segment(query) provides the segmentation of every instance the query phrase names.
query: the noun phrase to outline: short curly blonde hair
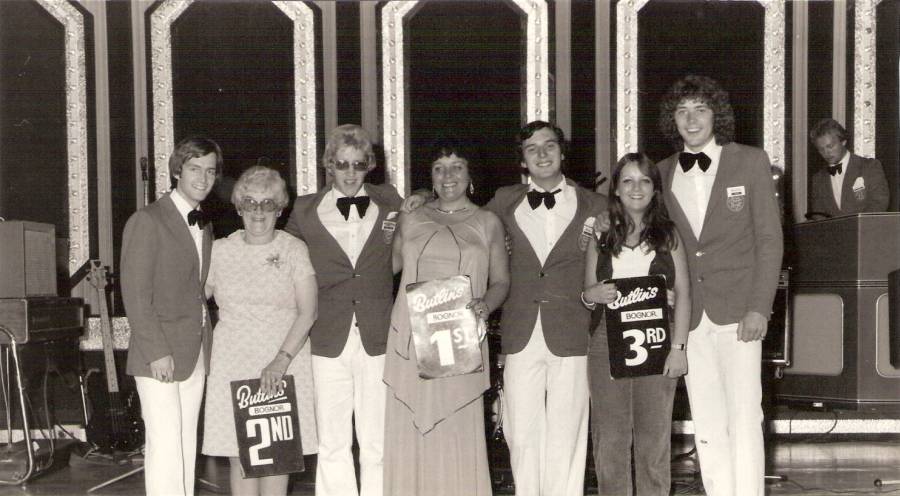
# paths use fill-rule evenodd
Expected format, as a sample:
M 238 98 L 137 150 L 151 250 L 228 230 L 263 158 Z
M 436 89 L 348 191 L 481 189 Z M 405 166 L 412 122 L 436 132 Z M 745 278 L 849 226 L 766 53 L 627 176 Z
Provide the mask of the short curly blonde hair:
M 231 201 L 237 209 L 243 197 L 250 191 L 273 192 L 273 199 L 280 209 L 285 208 L 289 204 L 289 199 L 286 187 L 286 183 L 277 170 L 265 166 L 257 165 L 249 168 L 243 172 L 234 187 L 231 197 Z

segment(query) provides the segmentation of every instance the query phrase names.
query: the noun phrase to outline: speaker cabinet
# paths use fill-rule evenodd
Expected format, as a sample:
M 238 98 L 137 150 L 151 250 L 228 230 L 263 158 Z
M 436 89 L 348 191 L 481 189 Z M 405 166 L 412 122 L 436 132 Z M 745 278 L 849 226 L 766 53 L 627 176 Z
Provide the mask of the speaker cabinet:
M 21 298 L 39 296 L 57 296 L 56 248 L 55 227 L 49 224 L 21 221 L 0 221 L 0 298 Z
M 900 368 L 900 269 L 889 273 L 888 286 L 889 301 L 888 305 L 889 311 L 889 335 L 890 361 L 893 367 Z
M 877 213 L 842 217 L 794 225 L 796 260 L 791 282 L 793 347 L 791 366 L 784 369 L 784 379 L 775 383 L 777 399 L 783 403 L 856 410 L 900 411 L 900 370 L 896 359 L 897 335 L 892 336 L 889 322 L 893 310 L 896 323 L 896 306 L 889 303 L 889 274 L 900 266 L 900 213 Z

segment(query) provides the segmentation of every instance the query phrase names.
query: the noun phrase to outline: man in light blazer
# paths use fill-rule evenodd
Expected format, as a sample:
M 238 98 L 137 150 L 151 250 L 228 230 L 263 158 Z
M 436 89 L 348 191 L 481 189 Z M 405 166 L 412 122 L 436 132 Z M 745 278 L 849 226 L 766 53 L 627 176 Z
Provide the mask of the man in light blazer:
M 319 192 L 298 197 L 285 230 L 306 242 L 318 282 L 318 318 L 310 332 L 315 387 L 318 434 L 318 459 L 316 471 L 316 496 L 350 496 L 358 494 L 352 451 L 353 424 L 358 438 L 360 473 L 359 493 L 365 496 L 380 496 L 383 491 L 383 454 L 386 389 L 382 379 L 393 297 L 392 241 L 401 199 L 393 186 L 365 183 L 366 176 L 377 165 L 368 133 L 358 125 L 342 125 L 332 131 L 321 160 L 331 183 Z
M 660 126 L 679 151 L 657 164 L 664 179 L 664 201 L 685 245 L 692 283 L 691 293 L 692 305 L 691 328 L 687 346 L 688 372 L 685 376 L 704 487 L 709 496 L 764 495 L 764 462 L 761 396 L 761 341 L 765 335 L 781 267 L 783 242 L 780 214 L 767 155 L 763 150 L 732 142 L 735 121 L 727 93 L 712 79 L 701 76 L 687 76 L 675 83 L 661 105 Z
M 132 215 L 124 229 L 121 262 L 121 289 L 131 333 L 128 352 L 127 373 L 135 377 L 145 428 L 145 485 L 147 495 L 180 495 L 193 496 L 198 420 L 211 344 L 211 329 L 204 291 L 213 240 L 212 226 L 205 222 L 198 206 L 210 192 L 223 164 L 221 150 L 215 142 L 204 138 L 188 138 L 176 146 L 169 161 L 170 176 L 178 182 L 173 191 Z
M 817 123 L 810 132 L 810 139 L 827 165 L 815 173 L 811 179 L 809 202 L 809 214 L 819 213 L 831 217 L 868 212 L 882 212 L 887 210 L 889 202 L 889 189 L 882 165 L 877 159 L 861 157 L 847 150 L 848 132 L 834 119 L 823 119 Z
M 518 135 L 520 162 L 529 175 L 528 183 L 499 188 L 486 208 L 502 219 L 510 240 L 510 292 L 501 312 L 502 351 L 506 356 L 504 371 L 504 398 L 506 403 L 504 427 L 517 495 L 573 496 L 583 494 L 587 444 L 589 393 L 587 378 L 587 359 L 590 313 L 582 304 L 581 293 L 587 244 L 593 233 L 594 217 L 606 210 L 606 198 L 579 186 L 564 176 L 561 167 L 566 154 L 563 130 L 548 122 L 535 121 L 523 126 Z

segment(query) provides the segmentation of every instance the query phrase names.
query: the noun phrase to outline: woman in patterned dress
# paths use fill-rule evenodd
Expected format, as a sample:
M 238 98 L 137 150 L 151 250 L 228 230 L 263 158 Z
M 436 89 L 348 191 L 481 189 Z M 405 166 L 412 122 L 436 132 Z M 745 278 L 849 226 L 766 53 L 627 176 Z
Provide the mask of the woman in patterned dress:
M 401 294 L 395 300 L 388 337 L 384 378 L 388 388 L 385 417 L 384 495 L 422 496 L 491 495 L 491 487 L 487 459 L 482 395 L 489 385 L 487 350 L 483 339 L 480 346 L 482 371 L 469 374 L 431 379 L 422 379 L 418 372 L 416 351 L 411 334 L 409 313 L 403 289 L 407 284 L 461 275 L 470 276 L 473 298 L 469 304 L 479 319 L 484 319 L 505 300 L 509 287 L 508 262 L 502 223 L 494 214 L 475 205 L 466 194 L 472 191 L 470 172 L 472 155 L 457 143 L 446 141 L 437 144 L 427 157 L 431 166 L 432 185 L 437 198 L 407 215 L 401 217 L 399 230 L 394 239 L 395 268 L 402 264 Z
M 245 495 L 286 495 L 288 476 L 283 475 L 244 479 L 239 460 L 230 386 L 232 380 L 260 378 L 263 394 L 274 392 L 285 374 L 294 375 L 303 454 L 315 454 L 317 444 L 313 400 L 311 358 L 307 335 L 317 315 L 317 284 L 305 242 L 275 228 L 276 220 L 288 202 L 285 183 L 276 170 L 255 165 L 243 173 L 235 185 L 231 199 L 243 221 L 244 228 L 214 243 L 206 289 L 208 296 L 214 296 L 219 307 L 219 320 L 214 330 L 211 364 L 207 384 L 204 424 L 203 454 L 214 456 L 228 456 L 230 461 L 231 493 Z

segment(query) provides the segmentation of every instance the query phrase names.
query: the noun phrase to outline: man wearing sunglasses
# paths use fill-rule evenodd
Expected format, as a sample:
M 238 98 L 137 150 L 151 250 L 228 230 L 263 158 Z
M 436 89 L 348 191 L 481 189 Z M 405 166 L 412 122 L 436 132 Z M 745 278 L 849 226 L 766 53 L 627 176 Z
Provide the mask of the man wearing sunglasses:
M 382 495 L 382 460 L 384 429 L 385 387 L 382 381 L 385 349 L 392 305 L 393 276 L 391 246 L 398 213 L 402 199 L 392 186 L 365 183 L 366 177 L 376 166 L 371 139 L 364 129 L 356 125 L 341 125 L 331 132 L 322 160 L 330 183 L 319 192 L 298 197 L 285 230 L 306 242 L 318 282 L 318 318 L 311 330 L 318 438 L 318 456 L 315 495 Z M 359 452 L 360 480 L 358 493 L 351 448 L 354 413 Z

